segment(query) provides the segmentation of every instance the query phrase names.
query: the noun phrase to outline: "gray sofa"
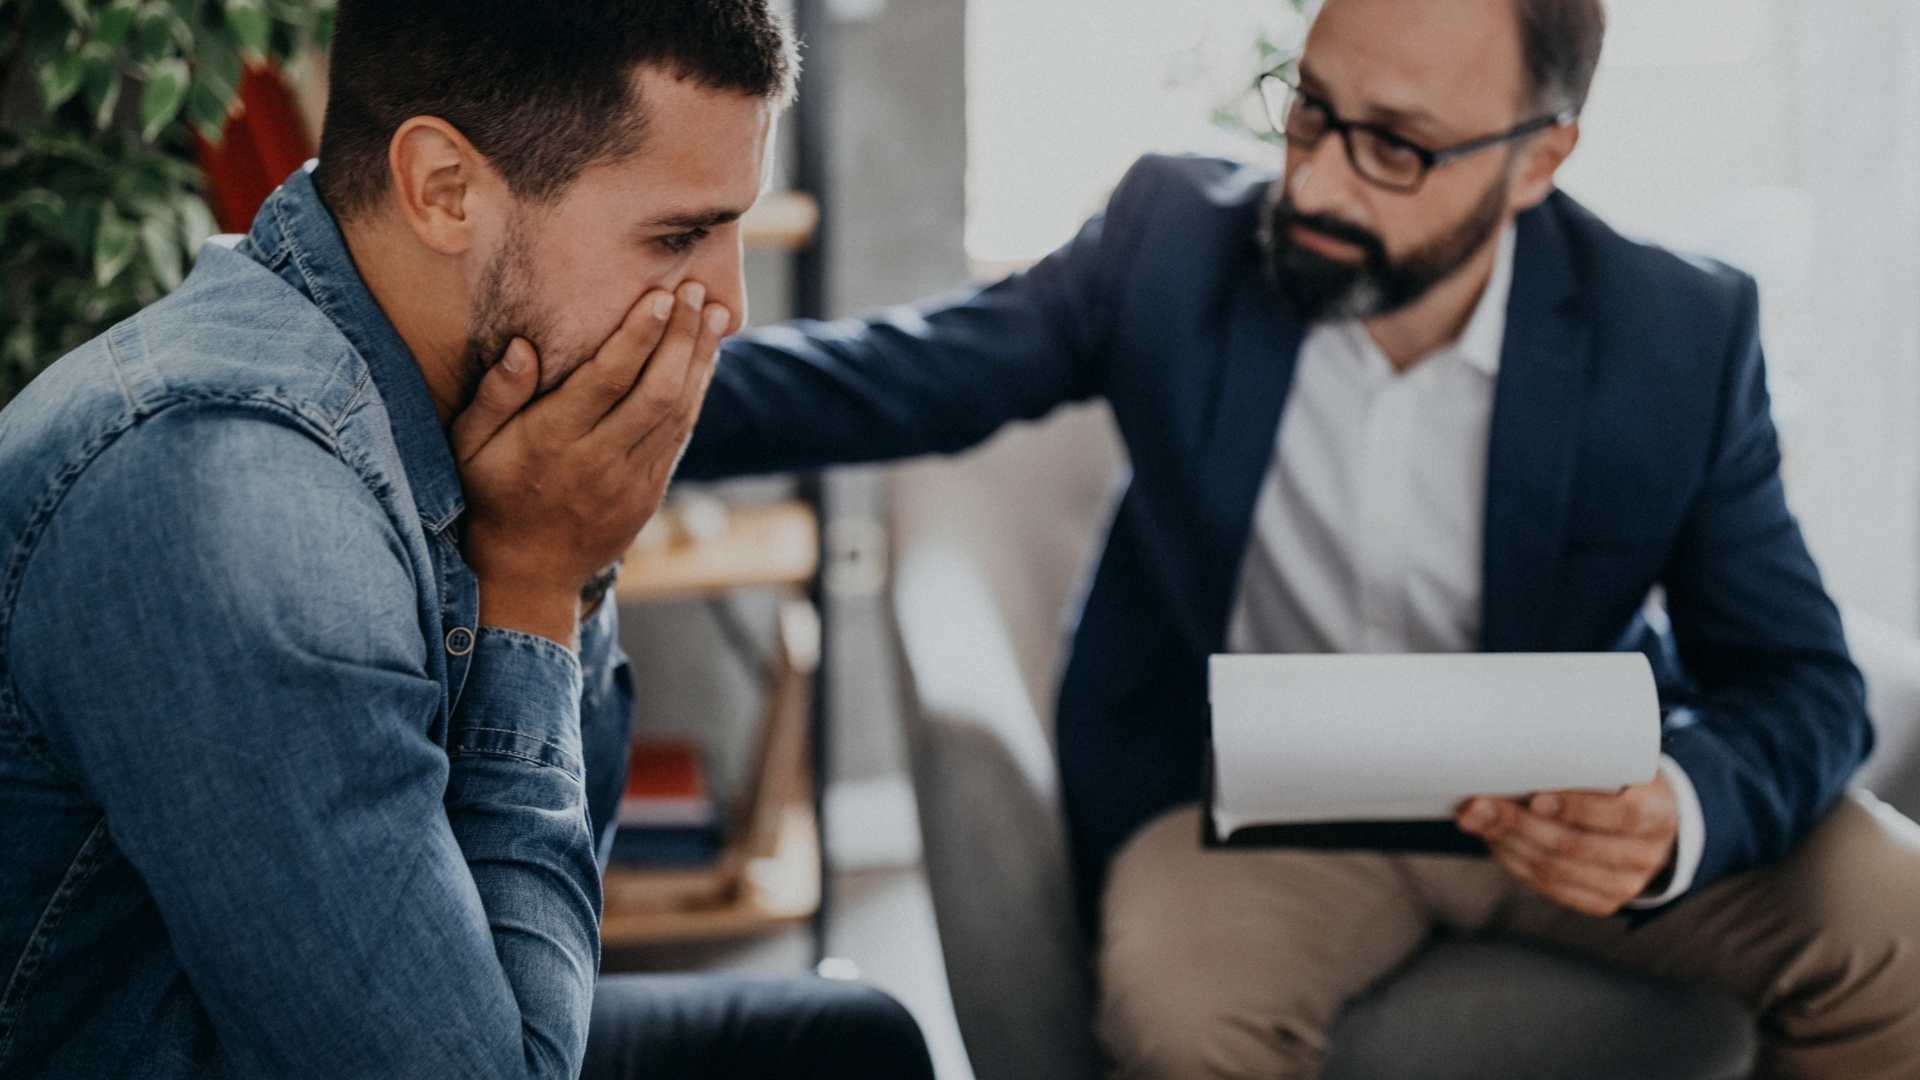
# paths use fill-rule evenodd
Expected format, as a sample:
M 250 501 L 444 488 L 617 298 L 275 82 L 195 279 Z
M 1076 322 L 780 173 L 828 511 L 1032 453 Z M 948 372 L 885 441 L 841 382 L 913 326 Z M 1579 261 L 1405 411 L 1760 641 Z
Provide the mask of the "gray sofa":
M 1076 1080 L 1100 1074 L 1091 1028 L 1093 987 L 1089 957 L 1074 918 L 1048 723 L 1054 674 L 1063 643 L 1062 620 L 1083 559 L 1097 540 L 1120 460 L 1103 408 L 1072 410 L 1040 426 L 1015 430 L 968 458 L 908 466 L 894 487 L 894 611 L 908 719 L 909 745 L 933 898 L 952 995 L 972 1068 L 981 1080 Z M 1737 1002 L 1705 992 L 1628 976 L 1516 941 L 1443 941 L 1346 1010 L 1336 1030 L 1329 1078 L 1634 1078 L 1644 1080 L 1745 1077 L 1751 1069 L 1756 1043 L 1753 1019 Z M 1920 641 L 1849 614 L 1848 637 L 1868 678 L 1882 745 L 1860 781 L 1911 815 L 1920 810 Z

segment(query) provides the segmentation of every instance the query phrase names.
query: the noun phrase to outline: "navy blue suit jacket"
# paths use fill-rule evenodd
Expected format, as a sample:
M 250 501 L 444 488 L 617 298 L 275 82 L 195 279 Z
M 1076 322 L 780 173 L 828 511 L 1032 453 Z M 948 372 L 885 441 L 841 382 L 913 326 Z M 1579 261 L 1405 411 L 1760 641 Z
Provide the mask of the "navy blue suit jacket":
M 958 298 L 859 320 L 771 327 L 728 342 L 682 475 L 709 477 L 961 451 L 1013 420 L 1039 417 L 1066 401 L 1107 400 L 1133 465 L 1076 627 L 1058 701 L 1057 741 L 1069 827 L 1082 892 L 1092 896 L 1114 851 L 1154 814 L 1200 795 L 1207 724 L 1206 657 L 1221 650 L 1243 554 L 1304 332 L 1263 274 L 1255 227 L 1271 174 L 1211 159 L 1146 157 L 1128 173 L 1103 213 L 1033 269 Z M 1784 501 L 1757 328 L 1757 288 L 1746 276 L 1624 240 L 1563 193 L 1518 219 L 1514 279 L 1492 423 L 1485 523 L 1482 641 L 1484 651 L 1585 651 L 1648 647 L 1663 674 L 1664 748 L 1690 775 L 1703 807 L 1707 839 L 1695 887 L 1782 857 L 1834 801 L 1872 744 L 1861 679 L 1847 653 L 1838 616 Z M 1672 632 L 1653 634 L 1640 612 L 1654 587 L 1663 587 Z

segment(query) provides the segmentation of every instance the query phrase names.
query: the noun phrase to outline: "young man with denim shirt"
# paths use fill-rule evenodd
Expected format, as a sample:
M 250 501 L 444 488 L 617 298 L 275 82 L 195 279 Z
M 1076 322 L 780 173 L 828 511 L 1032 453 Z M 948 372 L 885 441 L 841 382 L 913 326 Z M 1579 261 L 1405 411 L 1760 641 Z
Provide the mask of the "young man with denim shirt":
M 717 343 L 744 315 L 736 220 L 761 190 L 766 142 L 796 72 L 785 24 L 761 2 L 341 4 L 320 167 L 289 178 L 236 243 L 210 245 L 178 292 L 55 364 L 0 415 L 0 870 L 0 1072 L 9 1075 L 278 1076 L 547 1076 L 825 1074 L 929 1075 L 917 1028 L 890 999 L 847 984 L 599 979 L 599 864 L 623 778 L 632 694 L 602 573 L 656 508 L 704 394 Z

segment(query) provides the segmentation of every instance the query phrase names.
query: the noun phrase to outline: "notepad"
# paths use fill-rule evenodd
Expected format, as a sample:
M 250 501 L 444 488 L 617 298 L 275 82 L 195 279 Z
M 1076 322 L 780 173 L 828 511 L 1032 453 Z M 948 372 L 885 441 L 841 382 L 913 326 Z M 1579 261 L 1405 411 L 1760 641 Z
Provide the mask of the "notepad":
M 1616 789 L 1653 780 L 1658 764 L 1661 716 L 1650 665 L 1639 653 L 1597 654 L 1323 655 L 1218 655 L 1209 662 L 1212 743 L 1205 841 L 1216 846 L 1285 845 L 1451 851 L 1483 850 L 1481 843 L 1452 826 L 1460 802 L 1475 795 L 1522 797 L 1537 791 Z

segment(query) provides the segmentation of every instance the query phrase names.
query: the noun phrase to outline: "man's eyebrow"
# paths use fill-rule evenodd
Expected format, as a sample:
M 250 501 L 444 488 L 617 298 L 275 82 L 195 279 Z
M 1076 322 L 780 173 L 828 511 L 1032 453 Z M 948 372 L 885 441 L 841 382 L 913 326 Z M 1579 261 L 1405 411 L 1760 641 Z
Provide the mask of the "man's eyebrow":
M 669 210 L 643 223 L 642 228 L 668 228 L 686 230 L 719 226 L 739 219 L 745 213 L 744 209 L 715 207 L 710 208 L 683 210 Z
M 1446 125 L 1431 113 L 1416 107 L 1406 107 L 1398 108 L 1380 105 L 1371 105 L 1366 113 L 1370 120 L 1392 128 L 1413 128 L 1429 132 L 1445 129 Z
M 1391 128 L 1415 128 L 1430 132 L 1438 130 L 1444 131 L 1447 126 L 1438 117 L 1416 106 L 1395 107 L 1372 104 L 1354 119 Z M 1303 59 L 1297 69 L 1301 85 L 1317 97 L 1325 96 L 1320 92 L 1324 84 L 1308 67 Z

